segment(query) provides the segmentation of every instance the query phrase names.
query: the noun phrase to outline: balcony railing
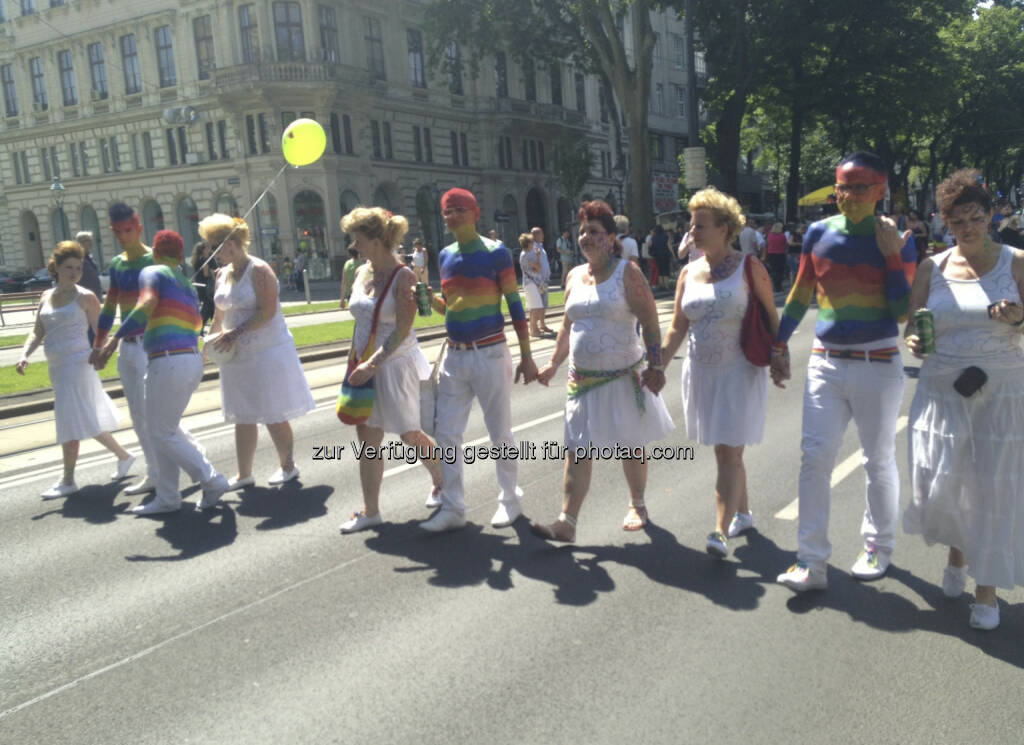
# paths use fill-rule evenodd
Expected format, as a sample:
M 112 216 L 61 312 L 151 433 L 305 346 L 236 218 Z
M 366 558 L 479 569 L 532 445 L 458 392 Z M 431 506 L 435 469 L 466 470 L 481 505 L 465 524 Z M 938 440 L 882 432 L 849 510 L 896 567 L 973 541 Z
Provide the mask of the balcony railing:
M 260 62 L 215 69 L 210 72 L 216 87 L 228 87 L 257 83 L 318 83 L 341 79 L 356 79 L 364 83 L 367 79 L 367 71 L 360 69 L 329 62 Z

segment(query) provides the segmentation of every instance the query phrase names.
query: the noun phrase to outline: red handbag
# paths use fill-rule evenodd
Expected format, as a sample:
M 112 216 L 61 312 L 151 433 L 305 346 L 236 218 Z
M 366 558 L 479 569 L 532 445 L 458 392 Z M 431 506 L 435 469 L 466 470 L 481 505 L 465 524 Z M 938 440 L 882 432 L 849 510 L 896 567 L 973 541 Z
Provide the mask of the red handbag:
M 755 294 L 752 275 L 751 259 L 748 255 L 745 260 L 744 273 L 749 292 L 748 305 L 742 322 L 740 344 L 746 359 L 752 364 L 759 367 L 770 366 L 773 340 L 768 321 L 768 315 L 766 310 Z

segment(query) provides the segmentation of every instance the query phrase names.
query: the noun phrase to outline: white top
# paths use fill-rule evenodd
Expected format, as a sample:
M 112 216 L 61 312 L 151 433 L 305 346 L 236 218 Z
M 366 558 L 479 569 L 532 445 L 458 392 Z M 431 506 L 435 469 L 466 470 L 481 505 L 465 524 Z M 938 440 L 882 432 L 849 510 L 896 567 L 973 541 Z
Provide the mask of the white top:
M 740 250 L 745 254 L 750 254 L 757 253 L 758 245 L 758 233 L 752 226 L 746 226 L 740 231 L 738 239 L 740 246 Z
M 639 252 L 637 242 L 631 236 L 626 235 L 618 237 L 622 247 L 622 258 L 629 260 L 630 259 L 639 259 Z
M 575 366 L 585 370 L 619 370 L 630 367 L 643 358 L 644 350 L 640 338 L 636 332 L 636 317 L 629 308 L 625 297 L 624 272 L 627 263 L 624 259 L 619 261 L 610 277 L 596 286 L 577 284 L 573 286 L 565 306 L 565 312 L 572 322 L 570 337 L 570 358 Z
M 358 274 L 349 303 L 349 309 L 356 322 L 352 343 L 357 354 L 361 355 L 369 338 L 377 296 L 367 294 Z M 397 322 L 395 295 L 401 273 L 409 269 L 401 269 L 394 279 L 382 304 L 374 345 L 379 348 L 395 330 Z M 414 330 L 408 334 L 391 354 L 386 362 L 403 355 L 416 345 L 417 341 Z
M 742 323 L 750 298 L 744 275 L 747 256 L 744 256 L 739 265 L 729 277 L 713 283 L 686 282 L 681 300 L 681 310 L 690 322 L 687 341 L 689 358 L 704 365 L 730 365 L 745 359 L 740 344 L 740 335 Z
M 252 256 L 241 277 L 229 285 L 225 280 L 226 272 L 222 271 L 218 276 L 214 297 L 216 308 L 225 311 L 223 327 L 229 330 L 234 328 L 256 314 L 260 306 L 252 281 L 252 272 L 254 266 L 267 264 L 261 259 Z M 238 354 L 245 355 L 273 347 L 281 343 L 284 338 L 291 339 L 287 326 L 278 300 L 274 317 L 259 328 L 240 335 L 237 340 Z
M 88 291 L 76 285 L 77 292 L 72 301 L 58 308 L 52 305 L 53 291 L 48 293 L 39 313 L 45 334 L 43 341 L 44 353 L 49 362 L 54 363 L 91 351 L 87 336 L 88 320 L 85 312 L 80 303 L 82 295 Z
M 979 279 L 954 279 L 944 276 L 941 270 L 950 256 L 952 248 L 934 256 L 927 307 L 933 313 L 936 352 L 926 357 L 921 372 L 922 376 L 956 370 L 975 365 L 985 370 L 1014 369 L 1024 366 L 1024 350 L 1021 345 L 1021 329 L 988 317 L 988 305 L 1003 299 L 1021 303 L 1020 293 L 1012 274 L 1012 260 L 1016 250 L 1004 244 L 995 266 Z
M 412 258 L 412 264 L 414 267 L 421 268 L 426 266 L 426 258 L 427 256 L 426 251 L 414 251 Z

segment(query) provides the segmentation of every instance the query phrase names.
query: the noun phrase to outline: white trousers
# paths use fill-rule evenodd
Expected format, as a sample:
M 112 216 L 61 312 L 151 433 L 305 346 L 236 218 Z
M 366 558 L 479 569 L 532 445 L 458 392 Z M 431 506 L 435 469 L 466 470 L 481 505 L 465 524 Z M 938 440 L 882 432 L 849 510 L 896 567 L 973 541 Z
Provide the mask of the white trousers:
M 205 484 L 218 475 L 193 437 L 178 425 L 192 395 L 201 380 L 203 372 L 202 357 L 198 354 L 177 355 L 157 357 L 149 361 L 145 399 L 147 423 L 156 459 L 156 498 L 174 504 L 180 504 L 179 469 L 183 469 L 193 480 Z
M 474 397 L 479 400 L 492 445 L 507 444 L 514 449 L 515 443 L 511 429 L 511 391 L 514 370 L 508 344 L 500 343 L 482 349 L 458 350 L 449 348 L 439 373 L 435 434 L 438 446 L 455 449 L 456 457 L 454 463 L 441 462 L 443 485 L 441 496 L 443 507 L 464 514 L 466 509 L 463 479 L 463 463 L 462 442 Z M 496 480 L 500 488 L 499 501 L 512 501 L 522 494 L 517 488 L 517 463 L 515 459 L 495 459 Z
M 808 368 L 803 414 L 802 457 L 799 481 L 799 521 L 797 558 L 815 569 L 823 569 L 831 554 L 828 532 L 830 509 L 831 476 L 844 433 L 851 418 L 855 421 L 861 443 L 866 481 L 866 508 L 861 527 L 865 546 L 887 553 L 892 553 L 898 513 L 899 479 L 895 454 L 895 429 L 904 389 L 903 367 L 898 355 L 889 362 L 835 359 L 812 355 Z
M 148 358 L 140 338 L 138 342 L 129 342 L 121 341 L 118 347 L 118 358 L 117 367 L 133 426 L 146 461 L 147 478 L 155 484 L 156 472 L 155 456 L 147 427 L 145 401 L 145 384 L 148 367 Z

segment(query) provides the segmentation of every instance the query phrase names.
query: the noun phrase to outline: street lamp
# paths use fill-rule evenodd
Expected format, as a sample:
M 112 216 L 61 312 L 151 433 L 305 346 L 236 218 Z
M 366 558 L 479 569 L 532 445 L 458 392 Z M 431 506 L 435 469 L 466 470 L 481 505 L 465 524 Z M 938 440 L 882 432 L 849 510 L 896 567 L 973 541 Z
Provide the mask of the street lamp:
M 70 237 L 66 216 L 63 208 L 66 190 L 59 178 L 55 176 L 49 189 L 53 198 L 54 203 L 58 211 L 59 232 L 60 232 L 59 240 L 68 240 Z

